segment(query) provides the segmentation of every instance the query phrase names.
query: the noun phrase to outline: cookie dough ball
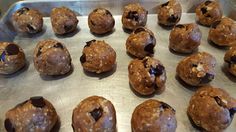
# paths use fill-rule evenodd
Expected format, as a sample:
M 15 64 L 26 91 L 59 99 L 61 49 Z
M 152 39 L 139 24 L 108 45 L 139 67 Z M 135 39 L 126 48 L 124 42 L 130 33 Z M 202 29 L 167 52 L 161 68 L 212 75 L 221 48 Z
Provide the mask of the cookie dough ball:
M 146 28 L 142 27 L 138 27 L 132 32 L 126 41 L 126 49 L 129 54 L 139 58 L 144 58 L 146 56 L 152 56 L 154 53 L 154 48 L 156 44 L 156 40 L 154 35 L 152 31 Z
M 232 75 L 236 76 L 236 46 L 232 47 L 225 53 L 224 60 L 227 64 L 228 62 L 228 70 Z
M 52 129 L 56 124 L 58 120 L 58 117 L 55 109 L 51 103 L 42 97 L 38 96 L 36 97 L 31 97 L 30 99 L 23 102 L 14 107 L 14 108 L 7 111 L 6 116 L 5 123 L 4 121 L 5 129 L 9 132 L 50 132 Z
M 30 9 L 26 7 L 23 7 L 15 12 L 12 17 L 14 27 L 19 31 L 25 33 L 29 33 L 31 34 L 36 33 L 41 31 L 43 26 L 43 16 L 39 11 L 34 9 Z
M 179 24 L 174 27 L 171 32 L 169 38 L 169 48 L 176 52 L 183 53 L 191 53 L 197 50 L 199 45 L 200 45 L 201 41 L 202 34 L 197 24 L 191 23 L 189 24 Z
M 158 15 L 158 23 L 165 26 L 173 26 L 179 22 L 181 18 L 182 12 L 182 8 L 180 4 L 177 0 L 169 0 L 169 1 L 159 6 L 157 13 Z
M 143 95 L 150 95 L 155 93 L 160 93 L 164 91 L 165 87 L 166 77 L 166 73 L 165 68 L 162 63 L 158 60 L 150 57 L 145 57 L 143 60 L 135 59 L 131 61 L 128 67 L 129 77 L 129 81 L 131 85 L 133 90 L 137 92 L 138 94 Z
M 222 13 L 219 3 L 216 1 L 210 1 L 208 0 L 202 3 L 198 6 L 197 7 L 195 11 L 196 13 L 197 20 L 200 24 L 208 26 L 211 26 L 212 25 L 214 21 L 220 20 L 222 17 Z
M 135 132 L 175 132 L 177 125 L 177 123 L 175 115 L 175 111 L 172 107 L 165 103 L 157 100 L 151 99 L 150 99 L 146 101 L 137 106 L 134 111 L 132 115 L 131 123 L 132 131 Z
M 139 3 L 133 3 L 135 4 L 130 4 L 124 7 L 124 11 L 122 16 L 122 20 L 123 28 L 130 30 L 133 30 L 140 26 L 145 26 L 147 21 L 147 17 L 148 11 L 142 7 Z
M 186 83 L 192 86 L 202 86 L 207 84 L 213 80 L 215 75 L 216 75 L 215 70 L 214 68 L 216 64 L 216 60 L 213 56 L 208 53 L 204 52 L 200 52 L 187 57 L 180 61 L 176 69 L 177 75 Z
M 25 66 L 26 62 L 25 55 L 23 49 L 21 48 L 17 45 L 13 43 L 7 42 L 0 42 L 0 74 L 11 74 L 16 72 Z
M 40 41 L 37 45 L 34 51 L 34 65 L 38 72 L 43 75 L 62 75 L 68 73 L 72 68 L 71 62 L 71 58 L 69 53 L 65 46 L 61 43 L 55 40 L 51 39 L 47 39 L 47 40 Z
M 222 131 L 229 126 L 233 118 L 234 114 L 236 111 L 236 100 L 230 96 L 227 92 L 222 89 L 218 88 L 215 88 L 211 86 L 205 86 L 196 91 L 190 100 L 187 112 L 188 115 L 190 120 L 197 126 L 203 129 L 203 131 L 220 132 Z
M 115 21 L 111 13 L 107 10 L 103 8 L 98 8 L 94 10 L 89 14 L 88 19 L 88 24 L 91 32 L 92 32 L 96 34 L 104 34 L 109 32 L 113 30 L 115 23 Z
M 84 69 L 85 70 L 91 72 L 100 73 L 109 71 L 113 69 L 116 65 L 116 53 L 112 47 L 104 41 L 95 40 L 92 40 L 85 43 L 87 44 L 84 47 L 81 58 L 80 56 L 80 61 Z
M 214 43 L 215 44 L 219 46 L 231 46 L 231 42 L 232 43 L 236 42 L 236 25 L 235 21 L 229 18 L 225 17 L 218 21 L 215 21 L 212 25 L 209 31 L 208 39 Z
M 116 132 L 116 112 L 114 107 L 112 103 L 108 100 L 102 97 L 96 96 L 92 96 L 85 99 L 73 110 L 72 121 L 72 125 L 74 132 L 89 132 L 87 131 L 94 132 Z
M 55 33 L 61 35 L 66 34 L 72 32 L 77 29 L 78 19 L 77 20 L 76 15 L 73 11 L 66 7 L 56 7 L 58 8 L 53 8 L 50 15 L 51 19 L 51 21 L 52 27 Z

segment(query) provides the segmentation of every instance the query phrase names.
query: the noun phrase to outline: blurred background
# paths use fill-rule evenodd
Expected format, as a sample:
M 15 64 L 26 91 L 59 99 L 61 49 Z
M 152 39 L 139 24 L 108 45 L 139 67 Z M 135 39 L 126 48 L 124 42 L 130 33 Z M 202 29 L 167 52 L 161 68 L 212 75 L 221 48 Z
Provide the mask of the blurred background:
M 0 0 L 0 19 L 4 13 L 4 12 L 8 11 L 7 10 L 10 6 L 12 4 L 18 1 L 21 1 L 19 0 Z

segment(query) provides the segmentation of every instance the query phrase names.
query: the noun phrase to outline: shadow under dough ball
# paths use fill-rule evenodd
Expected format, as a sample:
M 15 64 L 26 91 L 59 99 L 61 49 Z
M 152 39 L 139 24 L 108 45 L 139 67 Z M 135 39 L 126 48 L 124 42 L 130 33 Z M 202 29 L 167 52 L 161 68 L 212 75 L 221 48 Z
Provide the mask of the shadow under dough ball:
M 211 86 L 204 86 L 196 91 L 191 98 L 187 111 L 189 118 L 194 124 L 195 125 L 204 130 L 200 130 L 202 131 L 219 132 L 223 131 L 230 125 L 234 115 L 236 111 L 236 100 L 232 97 L 225 91 L 224 90 L 219 88 L 215 88 Z
M 11 74 L 16 72 L 25 66 L 26 62 L 25 55 L 23 49 L 21 48 L 17 45 L 13 43 L 7 42 L 0 42 L 0 74 Z
M 23 102 L 17 105 L 13 108 L 6 112 L 6 118 L 4 123 L 5 129 L 9 132 L 50 132 L 55 125 L 58 120 L 58 116 L 56 111 L 52 104 L 41 96 L 37 96 L 35 97 L 31 97 L 30 99 Z
M 156 39 L 152 31 L 146 28 L 142 27 L 138 27 L 133 31 L 127 39 L 126 42 L 126 51 L 131 55 L 141 59 L 145 57 L 146 56 L 152 56 L 154 53 L 154 48 L 156 44 Z
M 133 112 L 131 122 L 132 132 L 175 132 L 177 125 L 177 121 L 175 115 L 175 110 L 169 105 L 163 102 L 156 100 L 152 99 L 148 99 L 150 100 L 145 101 L 137 106 Z
M 141 60 L 137 59 L 132 60 L 129 65 L 128 67 L 128 71 L 129 81 L 131 85 L 133 90 L 137 92 L 139 94 L 144 96 L 149 95 L 156 93 L 160 93 L 164 91 L 165 90 L 166 74 L 165 68 L 162 63 L 158 60 L 150 57 L 145 57 L 145 58 Z
M 113 30 L 115 23 L 115 21 L 111 13 L 107 10 L 103 8 L 98 8 L 94 10 L 89 14 L 88 19 L 88 24 L 91 32 L 92 32 L 96 34 L 104 34 L 109 32 Z
M 199 29 L 197 24 L 193 23 L 188 23 L 190 24 L 179 24 L 174 27 L 171 31 L 169 38 L 169 48 L 176 52 L 181 53 L 191 53 L 197 50 L 201 42 L 202 33 L 201 33 L 200 29 Z
M 68 51 L 65 46 L 61 43 L 55 40 L 51 39 L 47 39 L 47 40 L 40 41 L 37 45 L 34 51 L 34 65 L 36 69 L 40 74 L 45 75 L 63 75 L 67 73 L 72 70 L 71 59 L 71 57 Z
M 160 4 L 157 10 L 158 18 L 158 23 L 165 26 L 173 26 L 179 22 L 181 18 L 182 12 L 182 8 L 180 3 L 176 0 L 169 0 L 169 1 L 161 5 Z
M 78 22 L 79 22 L 77 18 L 75 13 L 73 11 L 66 7 L 56 7 L 58 8 L 53 8 L 50 15 L 51 19 L 51 21 L 52 27 L 55 33 L 61 35 L 65 34 L 70 33 L 76 30 Z
M 86 42 L 86 44 L 82 52 L 82 56 L 80 57 L 80 61 L 84 69 L 85 70 L 90 72 L 101 73 L 105 72 L 110 71 L 115 67 L 116 63 L 116 53 L 112 47 L 104 41 L 94 40 L 93 40 Z
M 72 125 L 74 132 L 86 132 L 90 131 L 95 132 L 116 132 L 116 112 L 114 107 L 112 103 L 108 100 L 102 97 L 98 96 L 92 96 L 85 99 L 81 102 L 79 104 L 75 109 L 74 107 L 72 118 Z
M 14 13 L 13 14 L 12 18 L 13 24 L 16 29 L 17 30 L 24 33 L 29 33 L 31 34 L 36 33 L 41 31 L 43 26 L 43 16 L 39 11 L 34 9 L 30 9 L 26 7 L 24 7 L 18 10 Z
M 236 42 L 236 22 L 233 20 L 227 17 L 225 17 L 219 20 L 220 21 L 215 21 L 212 25 L 209 31 L 208 39 L 211 41 L 215 44 L 219 46 L 231 46 L 233 45 L 231 44 Z
M 198 53 L 191 55 L 181 60 L 178 64 L 176 70 L 178 76 L 187 84 L 193 86 L 202 86 L 207 84 L 213 80 L 216 74 L 215 72 L 216 60 L 213 56 L 208 53 L 204 52 L 198 52 Z
M 226 52 L 224 58 L 224 60 L 227 64 L 228 62 L 228 68 L 227 69 L 232 75 L 236 76 L 236 45 L 232 47 L 227 51 Z
M 222 17 L 222 11 L 218 2 L 216 1 L 210 1 L 208 0 L 204 2 L 197 6 L 196 11 L 195 9 L 196 17 L 197 21 L 201 24 L 206 26 L 210 26 L 212 25 L 214 21 L 220 20 Z
M 122 20 L 123 28 L 130 30 L 133 30 L 140 26 L 145 26 L 147 21 L 147 17 L 148 11 L 138 3 L 133 3 L 135 4 L 130 4 L 125 6 L 124 9 L 122 17 Z

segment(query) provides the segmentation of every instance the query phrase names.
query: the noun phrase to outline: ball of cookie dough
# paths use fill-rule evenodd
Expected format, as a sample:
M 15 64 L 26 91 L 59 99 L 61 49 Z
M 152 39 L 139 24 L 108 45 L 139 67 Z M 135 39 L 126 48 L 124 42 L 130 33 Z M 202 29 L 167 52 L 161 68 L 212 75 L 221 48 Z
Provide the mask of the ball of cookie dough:
M 61 35 L 66 34 L 72 32 L 77 29 L 78 19 L 77 20 L 76 15 L 73 11 L 66 7 L 56 7 L 58 8 L 53 8 L 50 15 L 51 19 L 51 21 L 52 27 L 55 33 Z
M 84 47 L 81 58 L 80 56 L 80 61 L 84 69 L 85 70 L 91 72 L 99 73 L 106 72 L 111 70 L 115 67 L 116 63 L 116 53 L 112 47 L 104 41 L 95 40 L 91 40 L 91 41 L 86 42 L 86 44 Z
M 201 52 L 194 54 L 187 57 L 180 61 L 176 69 L 177 75 L 186 83 L 192 86 L 202 86 L 207 84 L 213 80 L 215 75 L 216 75 L 215 70 L 214 68 L 216 64 L 216 60 L 213 56 L 208 53 L 204 52 Z
M 42 97 L 38 96 L 34 97 L 31 97 L 30 99 L 23 102 L 6 112 L 6 118 L 4 123 L 5 127 L 5 129 L 9 132 L 50 132 L 55 125 L 58 120 L 58 116 L 56 111 L 52 104 L 48 101 Z
M 96 132 L 116 132 L 116 112 L 114 107 L 112 103 L 108 100 L 102 97 L 98 96 L 92 96 L 85 99 L 81 102 L 79 104 L 75 109 L 74 107 L 72 118 L 72 125 L 74 132 L 89 132 L 87 131 Z
M 145 57 L 143 60 L 135 59 L 131 61 L 128 67 L 128 71 L 129 81 L 131 85 L 133 90 L 137 92 L 139 94 L 144 96 L 146 95 L 150 95 L 155 93 L 160 93 L 164 91 L 165 87 L 166 77 L 166 73 L 165 68 L 162 63 L 158 60 L 150 57 Z
M 174 27 L 171 32 L 169 38 L 169 48 L 176 52 L 183 53 L 191 53 L 197 50 L 198 46 L 200 45 L 201 41 L 202 34 L 197 24 L 191 23 L 189 24 L 179 24 Z
M 230 73 L 235 76 L 236 76 L 236 46 L 231 47 L 225 54 L 224 59 L 224 60 L 227 64 L 228 62 L 228 68 L 227 68 Z
M 24 33 L 29 33 L 31 34 L 36 33 L 41 31 L 43 26 L 43 16 L 39 11 L 34 9 L 30 9 L 26 7 L 23 7 L 15 12 L 12 17 L 13 24 L 16 29 L 17 30 Z
M 130 30 L 133 30 L 140 26 L 145 26 L 147 21 L 147 17 L 148 11 L 142 7 L 139 3 L 133 3 L 135 4 L 130 4 L 125 6 L 124 9 L 123 15 L 122 16 L 122 20 L 123 28 Z
M 159 6 L 157 13 L 158 15 L 158 23 L 165 26 L 173 26 L 179 22 L 181 18 L 182 12 L 182 8 L 180 4 L 177 0 L 169 0 L 169 1 Z
M 229 126 L 233 118 L 234 114 L 236 111 L 236 100 L 230 96 L 227 92 L 222 89 L 218 88 L 215 88 L 211 86 L 204 86 L 196 91 L 190 100 L 187 112 L 188 115 L 190 120 L 197 126 L 205 131 L 218 132 L 222 131 Z
M 102 34 L 107 33 L 113 30 L 115 23 L 115 21 L 111 13 L 107 10 L 103 8 L 98 8 L 94 10 L 89 14 L 88 19 L 88 24 L 91 32 L 95 33 L 96 34 Z
M 0 74 L 11 74 L 16 72 L 25 66 L 26 62 L 25 55 L 23 49 L 21 48 L 17 45 L 13 43 L 7 42 L 0 42 Z
M 62 43 L 52 39 L 48 39 L 46 40 L 40 41 L 37 45 L 34 51 L 34 65 L 36 69 L 40 74 L 45 75 L 62 75 L 67 73 L 72 70 L 71 57 L 67 49 Z
M 214 43 L 215 44 L 219 46 L 231 46 L 231 42 L 232 43 L 236 42 L 236 25 L 235 21 L 229 18 L 225 17 L 218 21 L 215 21 L 212 25 L 209 31 L 208 39 Z
M 197 21 L 201 24 L 203 25 L 210 26 L 212 25 L 214 21 L 220 20 L 222 17 L 222 13 L 219 3 L 216 1 L 210 1 L 208 0 L 204 2 L 197 6 L 196 11 L 195 9 Z
M 177 125 L 177 123 L 175 115 L 175 110 L 169 105 L 163 102 L 157 100 L 151 99 L 150 99 L 146 101 L 137 106 L 133 112 L 131 122 L 132 132 L 175 132 Z
M 152 31 L 146 28 L 142 27 L 138 27 L 132 32 L 126 41 L 126 47 L 127 53 L 128 53 L 133 56 L 140 58 L 144 58 L 146 56 L 152 56 L 154 53 L 154 48 L 156 44 L 156 40 L 154 35 Z

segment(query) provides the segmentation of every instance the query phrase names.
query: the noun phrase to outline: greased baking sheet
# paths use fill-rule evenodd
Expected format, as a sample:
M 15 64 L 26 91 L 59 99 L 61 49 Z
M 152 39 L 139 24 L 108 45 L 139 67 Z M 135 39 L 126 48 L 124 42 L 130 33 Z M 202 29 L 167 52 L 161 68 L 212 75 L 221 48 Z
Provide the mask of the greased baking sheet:
M 3 123 L 5 118 L 5 114 L 7 110 L 13 107 L 17 104 L 33 96 L 43 96 L 51 102 L 56 109 L 61 120 L 60 132 L 68 132 L 72 131 L 71 124 L 72 110 L 79 102 L 89 96 L 96 95 L 103 96 L 112 102 L 115 106 L 117 118 L 117 130 L 120 132 L 131 132 L 130 122 L 132 113 L 136 106 L 149 98 L 143 98 L 137 96 L 131 91 L 128 80 L 128 65 L 132 58 L 126 54 L 125 44 L 126 40 L 129 35 L 123 31 L 121 21 L 121 15 L 119 15 L 122 10 L 121 6 L 125 5 L 124 3 L 117 6 L 103 3 L 113 14 L 116 22 L 114 31 L 110 34 L 105 36 L 96 36 L 90 33 L 87 23 L 87 16 L 82 16 L 87 14 L 94 8 L 89 8 L 89 3 L 80 6 L 80 2 L 67 1 L 67 2 L 49 2 L 21 2 L 14 5 L 0 22 L 0 41 L 13 41 L 18 44 L 24 49 L 28 63 L 27 67 L 13 75 L 9 76 L 0 76 L 0 132 L 5 131 Z M 177 79 L 175 70 L 178 62 L 186 56 L 172 53 L 168 50 L 168 42 L 170 30 L 164 29 L 157 24 L 157 17 L 155 13 L 148 15 L 147 27 L 154 32 L 157 42 L 155 49 L 155 53 L 154 57 L 160 60 L 166 68 L 167 74 L 166 90 L 162 94 L 151 97 L 150 98 L 161 100 L 171 105 L 176 110 L 177 124 L 177 132 L 188 132 L 197 131 L 189 122 L 186 112 L 189 100 L 195 89 L 189 86 L 184 85 Z M 40 76 L 33 66 L 33 51 L 37 43 L 41 40 L 47 39 L 52 38 L 58 40 L 66 45 L 71 55 L 74 68 L 73 72 L 67 76 L 57 77 L 50 77 Z M 82 50 L 87 41 L 94 39 L 104 40 L 113 47 L 117 54 L 117 67 L 111 72 L 99 75 L 84 72 L 80 63 L 79 59 L 82 53 Z M 23 6 L 33 7 L 41 10 L 45 13 L 44 22 L 44 30 L 38 34 L 29 36 L 15 33 L 9 21 L 13 11 Z M 80 14 L 77 10 L 79 22 L 77 31 L 71 34 L 64 36 L 58 36 L 53 33 L 48 13 L 48 9 L 57 6 L 66 5 L 74 9 L 76 5 L 87 10 Z M 226 50 L 208 44 L 207 39 L 209 27 L 199 26 L 203 34 L 199 51 L 205 51 L 210 53 L 217 58 L 216 74 L 217 74 L 211 85 L 222 88 L 229 92 L 232 96 L 236 98 L 236 79 L 227 73 L 224 69 L 223 57 Z M 195 14 L 191 13 L 183 13 L 180 23 L 186 23 L 195 22 Z M 149 3 L 143 3 L 151 14 L 158 2 L 151 2 Z M 236 122 L 234 119 L 231 124 L 226 130 L 228 132 L 234 132 L 236 129 Z M 95 7 L 94 2 L 91 3 Z M 97 7 L 102 6 L 97 4 Z

